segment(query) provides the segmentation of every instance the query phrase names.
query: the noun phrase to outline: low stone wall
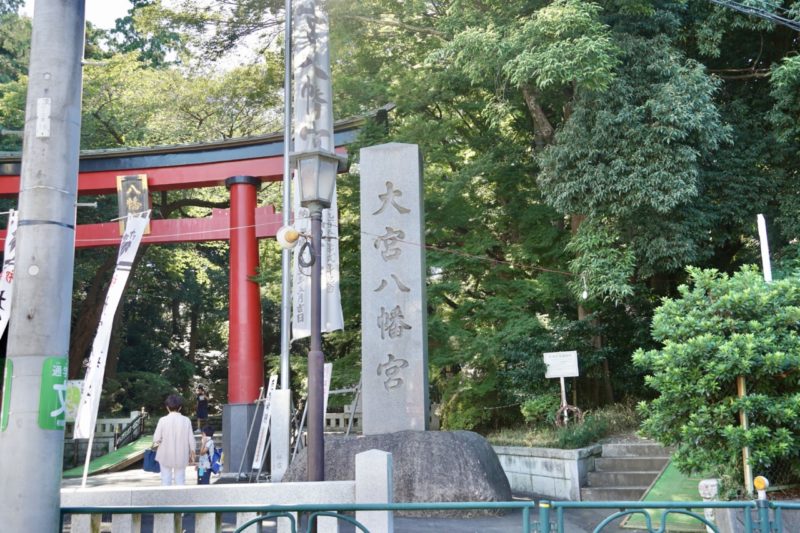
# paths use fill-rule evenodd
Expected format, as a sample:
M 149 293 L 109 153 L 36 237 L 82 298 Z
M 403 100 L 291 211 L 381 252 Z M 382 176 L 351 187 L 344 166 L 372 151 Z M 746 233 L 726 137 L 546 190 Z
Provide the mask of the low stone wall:
M 99 507 L 131 507 L 135 508 L 172 506 L 186 508 L 193 506 L 222 507 L 227 505 L 238 506 L 283 505 L 289 507 L 306 504 L 351 504 L 357 501 L 364 503 L 392 503 L 392 454 L 371 449 L 356 456 L 355 481 L 340 481 L 250 484 L 217 484 L 205 486 L 161 487 L 117 487 L 69 488 L 61 489 L 61 506 L 68 508 L 90 507 L 93 511 Z M 393 533 L 393 514 L 388 511 L 357 511 L 355 518 L 374 533 Z M 76 514 L 70 516 L 70 530 L 74 533 L 93 533 L 101 529 L 101 514 Z M 111 528 L 115 533 L 140 533 L 142 529 L 142 514 L 113 514 Z M 162 513 L 153 513 L 153 531 L 157 533 L 178 533 L 182 531 L 180 524 L 181 513 Z M 195 517 L 195 533 L 218 533 L 221 529 L 222 512 L 196 512 Z M 320 517 L 318 531 L 322 533 L 338 533 L 339 524 L 336 518 Z M 240 526 L 258 515 L 254 512 L 238 512 L 235 523 Z M 291 532 L 290 521 L 280 517 L 277 521 L 278 533 Z
M 587 473 L 594 468 L 594 459 L 602 454 L 602 445 L 595 445 L 585 448 L 566 450 L 547 448 L 534 448 L 510 446 L 493 446 L 514 493 L 542 496 L 560 500 L 580 501 L 580 487 L 586 484 Z

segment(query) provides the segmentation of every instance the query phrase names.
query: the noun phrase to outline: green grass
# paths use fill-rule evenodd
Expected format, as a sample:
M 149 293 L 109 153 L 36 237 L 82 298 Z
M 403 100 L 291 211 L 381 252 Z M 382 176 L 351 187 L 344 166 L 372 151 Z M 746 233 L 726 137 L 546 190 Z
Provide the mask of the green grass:
M 670 462 L 641 500 L 646 501 L 697 501 L 701 499 L 698 489 L 699 482 L 704 478 L 703 476 L 691 477 L 683 474 Z M 699 521 L 685 515 L 669 515 L 667 519 L 667 526 L 664 531 L 673 532 L 705 532 L 705 526 Z M 643 515 L 635 515 L 624 522 L 623 528 L 645 529 L 645 521 Z M 661 527 L 661 510 L 648 509 L 652 520 L 652 527 L 656 529 Z M 691 510 L 702 516 L 703 510 Z
M 584 413 L 584 421 L 580 424 L 572 424 L 564 428 L 557 428 L 551 425 L 540 425 L 518 428 L 505 428 L 486 435 L 487 440 L 494 445 L 559 448 L 560 449 L 573 449 L 588 446 L 608 436 L 632 432 L 638 429 L 640 421 L 633 406 L 629 404 L 616 404 Z
M 89 466 L 89 475 L 93 474 L 103 472 L 114 465 L 143 454 L 144 450 L 152 446 L 152 435 L 144 436 L 137 440 L 110 453 L 92 460 Z M 63 478 L 74 478 L 83 476 L 84 465 L 64 471 L 62 475 Z

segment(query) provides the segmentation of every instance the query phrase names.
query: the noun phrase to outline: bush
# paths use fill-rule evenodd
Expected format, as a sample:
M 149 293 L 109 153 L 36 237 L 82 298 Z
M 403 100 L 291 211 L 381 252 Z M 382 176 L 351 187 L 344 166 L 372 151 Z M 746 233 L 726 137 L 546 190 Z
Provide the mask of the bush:
M 556 436 L 556 448 L 572 449 L 585 447 L 597 442 L 602 438 L 608 435 L 609 424 L 605 417 L 590 414 L 585 417 L 582 423 L 576 424 L 571 424 L 558 430 Z
M 556 413 L 560 405 L 560 398 L 557 392 L 549 394 L 535 395 L 529 398 L 522 403 L 521 410 L 524 418 L 527 423 L 535 425 L 545 423 L 554 424 Z
M 583 423 L 578 424 L 570 423 L 566 428 L 557 428 L 553 425 L 535 427 L 523 429 L 505 429 L 493 432 L 487 435 L 487 440 L 496 445 L 557 448 L 570 449 L 585 447 L 612 435 L 631 432 L 639 426 L 639 419 L 633 407 L 629 404 L 622 403 L 604 407 L 586 414 Z
M 764 472 L 778 461 L 796 458 L 800 448 L 800 282 L 795 278 L 765 283 L 756 268 L 745 268 L 730 277 L 713 270 L 689 269 L 690 283 L 679 287 L 680 299 L 665 299 L 653 317 L 652 336 L 664 346 L 659 350 L 637 351 L 634 355 L 635 364 L 652 373 L 645 381 L 661 394 L 657 399 L 639 406 L 644 419 L 642 430 L 647 435 L 677 449 L 672 459 L 682 472 L 708 474 L 734 480 L 742 479 L 741 448 L 749 445 L 754 473 Z M 742 400 L 737 397 L 736 376 L 746 376 L 747 394 Z M 739 426 L 739 409 L 747 411 L 750 427 L 745 431 Z

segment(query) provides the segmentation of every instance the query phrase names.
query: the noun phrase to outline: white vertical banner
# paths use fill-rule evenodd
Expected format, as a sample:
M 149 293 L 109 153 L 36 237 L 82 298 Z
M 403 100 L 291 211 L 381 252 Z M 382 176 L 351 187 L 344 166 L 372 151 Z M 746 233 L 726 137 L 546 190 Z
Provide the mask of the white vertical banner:
M 330 389 L 331 380 L 332 374 L 332 363 L 325 363 L 323 373 L 323 416 L 327 415 L 327 408 Z
M 252 469 L 257 470 L 261 469 L 266 449 L 266 442 L 269 431 L 271 418 L 271 405 L 272 397 L 277 385 L 277 375 L 271 375 L 269 380 L 266 394 L 263 403 L 262 417 L 259 431 L 256 442 L 256 446 L 252 465 Z
M 125 229 L 120 245 L 116 268 L 109 286 L 97 331 L 93 344 L 88 366 L 81 393 L 81 397 L 75 421 L 74 438 L 89 438 L 93 435 L 98 411 L 107 356 L 114 316 L 128 279 L 143 234 L 148 224 L 150 211 L 138 214 L 128 214 Z
M 294 101 L 294 149 L 296 153 L 313 151 L 334 152 L 334 137 L 331 81 L 327 16 L 317 0 L 299 0 L 296 4 L 293 14 L 294 39 L 293 56 L 295 88 Z M 323 210 L 322 219 L 323 239 L 321 245 L 322 276 L 321 285 L 321 330 L 325 332 L 343 329 L 343 318 L 339 285 L 338 217 L 337 213 L 336 192 L 335 188 L 330 208 Z M 310 336 L 310 268 L 300 267 L 298 260 L 301 247 L 296 247 L 293 258 L 293 289 L 292 338 L 297 339 Z M 298 179 L 296 175 L 294 181 L 295 193 L 293 197 L 294 226 L 302 234 L 309 234 L 311 225 L 308 210 L 299 206 Z
M 766 282 L 772 282 L 771 264 L 769 254 L 769 247 L 766 224 L 763 214 L 757 214 L 757 220 L 762 262 L 763 276 Z
M 2 278 L 0 278 L 0 336 L 2 336 L 9 322 L 13 283 L 15 268 L 16 234 L 18 218 L 18 212 L 14 210 L 10 210 L 9 215 L 4 250 L 2 273 Z
M 322 215 L 322 232 L 323 236 L 321 257 L 322 265 L 321 290 L 321 331 L 328 332 L 343 329 L 343 313 L 341 304 L 338 236 L 338 221 L 335 191 L 330 209 L 324 209 Z M 292 291 L 293 295 L 292 318 L 292 340 L 310 336 L 311 328 L 310 302 L 311 298 L 311 266 L 306 267 L 300 266 L 300 255 L 302 247 L 298 245 L 293 252 L 293 274 Z M 308 209 L 299 207 L 298 194 L 294 194 L 295 211 L 295 220 L 294 227 L 302 234 L 309 234 L 311 229 Z

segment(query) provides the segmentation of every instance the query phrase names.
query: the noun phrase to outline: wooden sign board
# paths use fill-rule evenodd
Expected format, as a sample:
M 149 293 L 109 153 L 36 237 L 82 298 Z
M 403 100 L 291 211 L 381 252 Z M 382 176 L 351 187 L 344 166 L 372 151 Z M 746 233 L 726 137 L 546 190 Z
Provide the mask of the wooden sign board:
M 579 376 L 577 351 L 567 351 L 563 352 L 557 352 L 543 353 L 544 361 L 547 367 L 545 378 L 552 378 L 575 377 Z

